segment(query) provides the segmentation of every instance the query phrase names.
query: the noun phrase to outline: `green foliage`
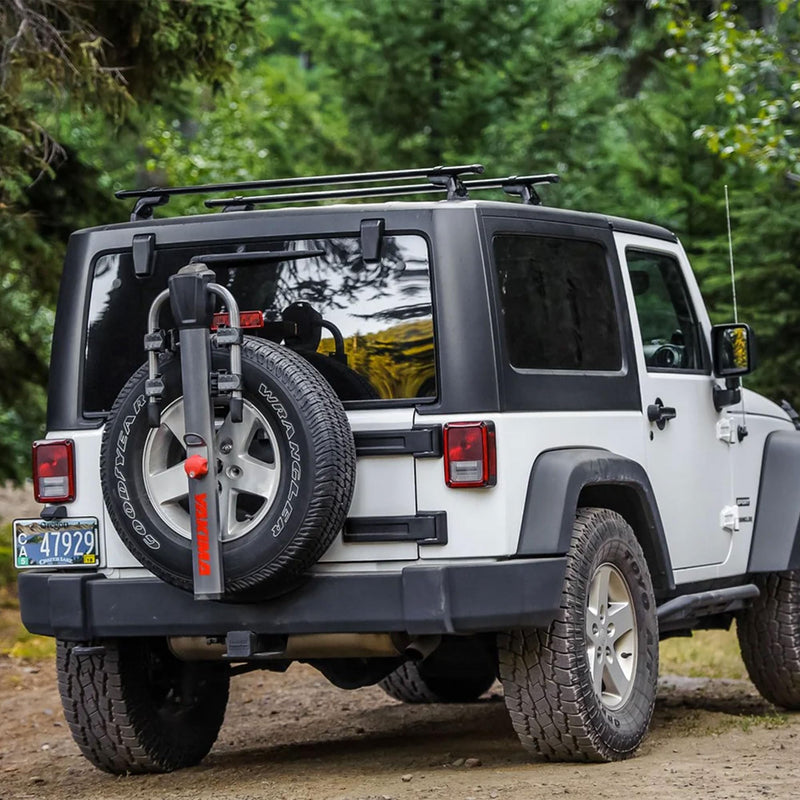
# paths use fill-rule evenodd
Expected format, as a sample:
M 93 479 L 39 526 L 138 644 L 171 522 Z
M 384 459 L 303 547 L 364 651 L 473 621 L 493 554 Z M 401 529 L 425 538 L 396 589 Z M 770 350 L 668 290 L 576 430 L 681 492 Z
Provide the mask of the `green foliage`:
M 12 528 L 11 523 L 0 526 L 0 593 L 16 585 L 17 571 L 14 566 L 13 557 Z
M 725 1 L 704 20 L 687 0 L 656 0 L 655 6 L 668 8 L 671 16 L 667 27 L 675 45 L 666 54 L 690 73 L 705 71 L 714 74 L 718 86 L 715 119 L 701 122 L 694 135 L 705 142 L 713 154 L 742 163 L 754 163 L 764 170 L 785 167 L 796 169 L 800 159 L 797 125 L 800 120 L 800 62 L 797 58 L 796 43 L 800 30 L 800 4 L 795 0 L 764 0 L 740 11 L 734 3 Z
M 113 3 L 87 3 L 82 0 L 17 0 L 0 4 L 0 38 L 5 42 L 0 52 L 0 251 L 4 255 L 0 286 L 5 301 L 0 309 L 0 365 L 5 370 L 0 387 L 0 480 L 20 480 L 29 470 L 29 441 L 42 433 L 50 333 L 64 245 L 71 229 L 104 221 L 110 182 L 90 161 L 102 152 L 113 153 L 118 163 L 136 161 L 137 136 L 134 131 L 141 116 L 135 102 L 173 96 L 175 80 L 190 67 L 195 78 L 216 83 L 228 76 L 232 68 L 228 58 L 232 42 L 246 31 L 250 21 L 248 0 L 195 0 L 191 3 L 168 0 L 119 0 Z M 120 155 L 116 133 L 123 129 L 126 151 Z M 81 147 L 74 148 L 66 131 L 74 131 Z M 79 140 L 90 129 L 94 137 Z
M 681 676 L 731 679 L 736 680 L 747 679 L 747 672 L 741 657 L 735 630 L 732 627 L 729 631 L 721 630 L 696 631 L 688 638 L 679 637 L 667 639 L 661 643 L 659 655 L 659 672 L 661 676 L 677 675 Z
M 797 0 L 762 0 L 737 7 L 689 0 L 576 0 L 485 3 L 481 0 L 201 0 L 128 0 L 89 4 L 74 0 L 21 0 L 0 5 L 0 30 L 7 44 L 0 57 L 0 243 L 4 259 L 0 286 L 7 300 L 0 312 L 0 362 L 7 370 L 0 388 L 0 478 L 23 476 L 28 467 L 28 440 L 42 429 L 49 334 L 64 243 L 71 229 L 123 220 L 129 206 L 108 204 L 116 188 L 480 161 L 491 175 L 558 170 L 563 183 L 542 190 L 546 203 L 623 215 L 665 224 L 680 235 L 700 278 L 714 322 L 732 319 L 723 186 L 730 186 L 741 318 L 755 324 L 762 363 L 752 380 L 753 387 L 800 404 L 800 346 L 799 193 L 784 183 L 785 170 L 798 171 L 799 59 L 796 52 L 800 7 Z M 164 215 L 203 210 L 198 200 L 181 199 L 158 211 Z
M 9 656 L 22 659 L 37 660 L 53 657 L 55 650 L 55 639 L 31 634 L 22 625 L 19 617 L 16 585 L 18 573 L 13 563 L 12 524 L 0 525 L 0 656 Z

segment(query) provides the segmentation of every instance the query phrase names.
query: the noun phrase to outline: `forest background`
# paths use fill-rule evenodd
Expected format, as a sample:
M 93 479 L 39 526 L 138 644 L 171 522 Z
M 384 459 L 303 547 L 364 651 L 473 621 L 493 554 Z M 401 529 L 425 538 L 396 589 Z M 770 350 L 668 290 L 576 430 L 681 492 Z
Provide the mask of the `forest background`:
M 43 433 L 50 339 L 64 248 L 71 230 L 128 219 L 129 205 L 113 199 L 115 189 L 478 162 L 493 176 L 556 171 L 563 182 L 542 190 L 546 204 L 646 219 L 673 228 L 685 244 L 715 323 L 733 320 L 723 186 L 729 185 L 740 319 L 751 324 L 758 334 L 760 365 L 748 384 L 774 399 L 800 404 L 800 108 L 800 4 L 795 0 L 744 0 L 738 3 L 685 0 L 153 0 L 0 0 L 0 480 L 21 480 L 28 474 L 30 441 Z M 200 202 L 181 201 L 158 210 L 162 216 L 200 209 Z

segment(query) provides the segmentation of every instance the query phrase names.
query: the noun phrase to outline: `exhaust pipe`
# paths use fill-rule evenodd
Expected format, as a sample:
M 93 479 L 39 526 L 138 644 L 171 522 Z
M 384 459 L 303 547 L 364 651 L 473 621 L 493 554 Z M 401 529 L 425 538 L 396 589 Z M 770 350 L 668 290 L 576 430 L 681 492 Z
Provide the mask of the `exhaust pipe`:
M 370 634 L 327 633 L 292 635 L 282 638 L 279 646 L 271 647 L 269 654 L 259 654 L 258 660 L 300 660 L 345 657 L 367 658 L 376 657 L 397 657 L 405 653 L 414 658 L 421 658 L 431 651 L 425 648 L 426 640 L 436 639 L 436 646 L 440 637 L 422 637 L 409 641 L 407 636 L 395 634 Z M 170 651 L 176 658 L 185 661 L 221 660 L 227 654 L 228 646 L 224 637 L 178 636 L 167 638 Z
M 405 648 L 405 654 L 415 661 L 419 661 L 423 660 L 433 653 L 438 648 L 441 643 L 441 635 L 428 635 L 413 638 Z

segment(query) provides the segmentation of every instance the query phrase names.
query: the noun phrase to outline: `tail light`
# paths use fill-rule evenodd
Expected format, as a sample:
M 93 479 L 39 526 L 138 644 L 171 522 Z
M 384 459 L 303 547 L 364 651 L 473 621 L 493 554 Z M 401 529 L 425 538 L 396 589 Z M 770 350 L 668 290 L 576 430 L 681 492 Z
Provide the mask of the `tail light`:
M 470 488 L 496 485 L 496 455 L 495 430 L 493 422 L 481 422 L 461 422 L 445 424 L 443 433 L 445 480 L 448 487 L 455 488 Z
M 33 443 L 32 449 L 34 494 L 36 501 L 41 503 L 70 502 L 75 500 L 74 445 L 72 440 L 40 440 Z
M 261 311 L 240 311 L 240 328 L 263 328 L 265 323 L 264 313 Z M 230 315 L 226 312 L 218 312 L 213 315 L 211 330 L 215 331 L 222 327 L 228 327 L 230 324 Z

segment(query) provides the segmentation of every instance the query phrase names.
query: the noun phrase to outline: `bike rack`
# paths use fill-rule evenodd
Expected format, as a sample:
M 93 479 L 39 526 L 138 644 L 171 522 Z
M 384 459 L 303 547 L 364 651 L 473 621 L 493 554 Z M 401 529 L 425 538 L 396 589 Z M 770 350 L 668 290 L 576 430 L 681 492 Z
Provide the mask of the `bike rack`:
M 229 395 L 230 420 L 235 423 L 241 422 L 243 413 L 241 362 L 242 335 L 238 305 L 229 290 L 213 282 L 215 275 L 203 262 L 189 264 L 169 278 L 168 287 L 155 298 L 149 312 L 145 348 L 148 354 L 148 378 L 145 385 L 148 419 L 151 428 L 160 426 L 160 401 L 166 388 L 158 370 L 158 354 L 166 349 L 167 336 L 158 326 L 159 313 L 168 299 L 178 331 L 185 424 L 184 443 L 186 450 L 185 469 L 188 481 L 191 531 L 194 595 L 196 599 L 221 599 L 224 595 L 224 578 L 222 556 L 223 525 L 220 519 L 216 471 L 217 463 L 213 405 L 213 395 Z M 215 344 L 230 347 L 230 372 L 212 372 L 211 354 L 212 339 Z M 212 334 L 210 329 L 214 310 L 214 296 L 221 298 L 228 309 L 230 325 Z

